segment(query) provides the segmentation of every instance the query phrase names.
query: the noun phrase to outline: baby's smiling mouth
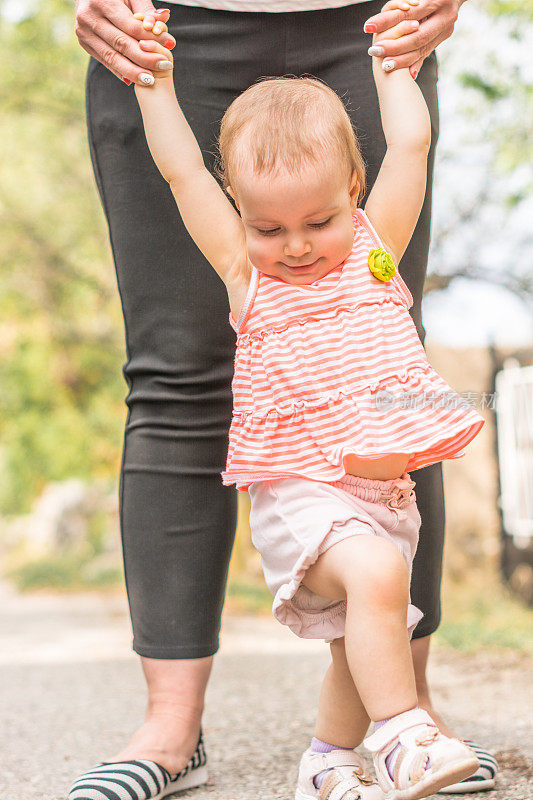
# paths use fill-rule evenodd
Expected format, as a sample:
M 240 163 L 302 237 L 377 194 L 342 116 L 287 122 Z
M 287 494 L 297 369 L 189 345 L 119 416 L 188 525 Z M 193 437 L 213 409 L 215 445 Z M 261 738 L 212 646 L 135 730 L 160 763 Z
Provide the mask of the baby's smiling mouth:
M 320 259 L 316 259 L 315 261 L 309 263 L 296 265 L 292 265 L 286 264 L 283 261 L 284 266 L 292 270 L 292 269 L 297 270 L 301 269 L 310 268 L 316 265 Z

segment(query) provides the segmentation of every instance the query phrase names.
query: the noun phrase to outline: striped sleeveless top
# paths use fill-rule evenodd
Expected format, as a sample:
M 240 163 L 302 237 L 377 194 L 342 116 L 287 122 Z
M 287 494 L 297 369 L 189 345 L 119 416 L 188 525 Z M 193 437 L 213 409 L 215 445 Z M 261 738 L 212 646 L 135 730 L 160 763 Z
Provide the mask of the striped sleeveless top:
M 352 249 L 346 260 L 324 277 L 308 285 L 293 285 L 261 273 L 253 266 L 250 286 L 237 322 L 230 313 L 230 321 L 237 334 L 233 390 L 234 404 L 226 469 L 222 473 L 223 483 L 246 490 L 252 482 L 297 476 L 329 483 L 346 475 L 342 460 L 349 454 L 371 459 L 394 453 L 409 454 L 407 472 L 445 459 L 459 457 L 484 424 L 480 415 L 438 375 L 430 365 L 408 310 L 414 300 L 398 272 L 387 284 L 374 277 L 368 268 L 369 249 L 383 246 L 364 212 L 359 209 L 353 217 L 354 237 Z

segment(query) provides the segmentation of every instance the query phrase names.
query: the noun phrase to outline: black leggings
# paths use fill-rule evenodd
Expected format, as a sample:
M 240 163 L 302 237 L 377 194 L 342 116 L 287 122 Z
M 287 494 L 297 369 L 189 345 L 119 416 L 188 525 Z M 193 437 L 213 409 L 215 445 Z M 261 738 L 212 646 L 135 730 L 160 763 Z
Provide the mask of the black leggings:
M 123 370 L 129 389 L 126 401 L 128 408 L 120 486 L 121 523 L 126 580 L 134 635 L 134 651 L 146 657 L 169 659 L 206 657 L 217 650 L 221 611 L 236 520 L 236 491 L 223 486 L 219 472 L 224 468 L 232 403 L 231 390 L 235 335 L 228 322 L 228 303 L 225 287 L 185 232 L 172 196 L 149 154 L 134 92 L 93 59 L 87 77 L 87 115 L 92 163 L 109 229 L 125 323 L 127 360 Z M 385 150 L 368 50 L 370 38 L 362 32 L 364 20 L 380 9 L 380 0 L 320 11 L 281 13 L 228 12 L 178 5 L 173 8 L 168 29 L 176 39 L 174 74 L 178 99 L 202 149 L 207 166 L 212 168 L 220 119 L 234 97 L 261 76 L 310 73 L 322 79 L 343 97 L 357 129 L 372 186 Z M 412 601 L 426 613 L 414 635 L 426 636 L 438 626 L 444 514 L 441 469 L 439 464 L 413 473 L 422 521 L 421 543 L 414 563 Z M 416 232 L 400 267 L 414 298 L 412 314 L 420 336 L 424 338 L 420 309 L 429 240 L 432 151 L 429 161 L 428 193 Z M 437 135 L 436 62 L 434 55 L 426 60 L 418 79 L 431 109 L 434 147 Z

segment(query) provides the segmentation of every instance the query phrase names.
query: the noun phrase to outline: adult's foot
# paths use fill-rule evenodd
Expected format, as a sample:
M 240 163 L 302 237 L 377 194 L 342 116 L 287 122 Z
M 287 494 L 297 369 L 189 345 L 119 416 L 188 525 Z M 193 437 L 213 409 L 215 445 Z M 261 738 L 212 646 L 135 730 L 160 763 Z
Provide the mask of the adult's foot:
M 160 800 L 168 795 L 197 787 L 206 783 L 208 779 L 205 751 L 201 734 L 196 749 L 186 767 L 177 774 L 172 775 L 154 761 L 146 760 L 132 760 L 114 763 L 97 765 L 78 777 L 73 783 L 68 796 L 68 800 L 108 800 L 128 797 L 128 800 Z
M 145 760 L 154 761 L 173 775 L 181 771 L 188 763 L 198 744 L 205 693 L 212 665 L 213 658 L 179 660 L 140 658 L 148 689 L 148 702 L 145 720 L 123 749 L 104 759 L 107 763 L 134 760 Z
M 200 731 L 200 718 L 192 720 L 179 720 L 160 717 L 146 720 L 134 733 L 127 745 L 120 751 L 105 759 L 106 763 L 112 763 L 135 760 L 145 760 L 152 761 L 163 767 L 172 775 L 179 773 L 186 766 L 195 750 L 198 742 Z

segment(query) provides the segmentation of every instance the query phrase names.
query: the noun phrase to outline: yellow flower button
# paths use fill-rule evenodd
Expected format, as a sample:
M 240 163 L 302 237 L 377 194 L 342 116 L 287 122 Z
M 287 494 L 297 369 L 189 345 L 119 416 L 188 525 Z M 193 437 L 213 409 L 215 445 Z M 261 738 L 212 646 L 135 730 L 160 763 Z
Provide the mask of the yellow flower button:
M 371 249 L 369 253 L 368 260 L 369 269 L 374 276 L 381 281 L 388 282 L 395 275 L 395 266 L 390 254 L 382 248 L 377 249 Z

